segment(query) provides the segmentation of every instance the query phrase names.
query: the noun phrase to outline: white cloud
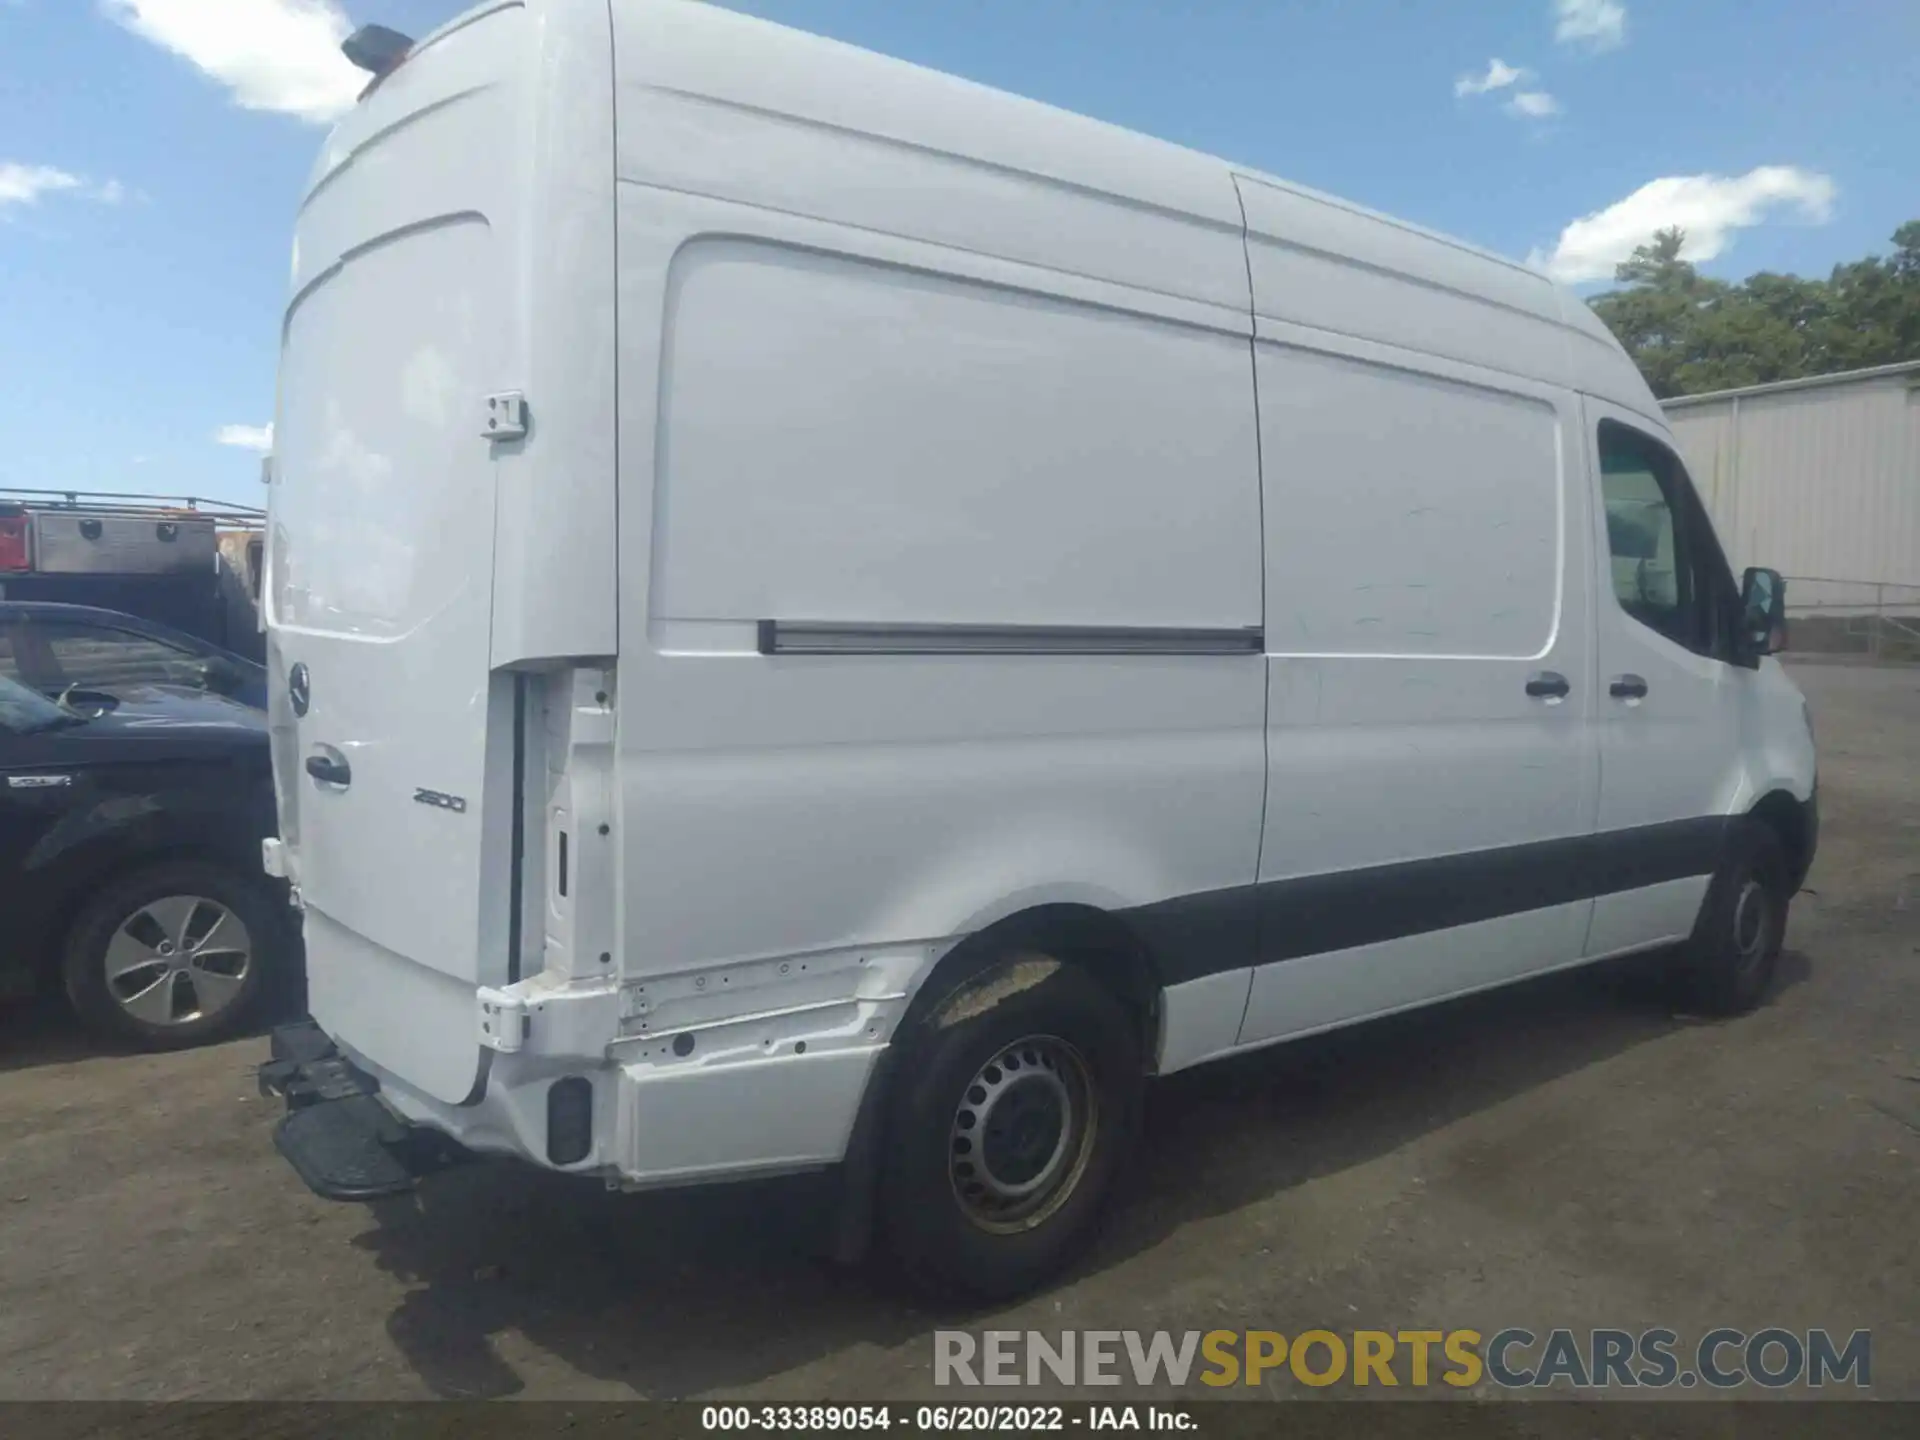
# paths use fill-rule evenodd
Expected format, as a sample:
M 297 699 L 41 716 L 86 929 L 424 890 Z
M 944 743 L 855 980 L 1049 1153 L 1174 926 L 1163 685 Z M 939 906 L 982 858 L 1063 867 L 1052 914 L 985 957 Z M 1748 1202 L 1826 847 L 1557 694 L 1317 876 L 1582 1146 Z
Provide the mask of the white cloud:
M 1556 23 L 1555 39 L 1561 43 L 1601 51 L 1612 49 L 1624 44 L 1627 18 L 1625 7 L 1617 0 L 1555 0 Z
M 1525 68 L 1511 65 L 1496 56 L 1488 61 L 1484 74 L 1471 74 L 1458 77 L 1453 85 L 1456 97 L 1480 96 L 1533 81 L 1533 73 Z M 1503 108 L 1512 114 L 1534 119 L 1543 119 L 1559 113 L 1560 107 L 1556 99 L 1544 90 L 1519 90 L 1507 100 Z
M 1662 229 L 1678 226 L 1686 233 L 1685 258 L 1696 262 L 1713 259 L 1728 247 L 1735 231 L 1754 226 L 1784 210 L 1815 224 L 1829 220 L 1835 187 L 1830 177 L 1789 166 L 1764 166 L 1735 177 L 1708 175 L 1664 177 L 1648 182 L 1626 198 L 1566 225 L 1551 252 L 1533 251 L 1528 263 L 1567 284 L 1611 278 L 1615 266 Z
M 1455 97 L 1462 97 L 1485 94 L 1520 82 L 1528 76 L 1528 71 L 1511 66 L 1495 56 L 1489 60 L 1486 72 L 1483 76 L 1468 75 L 1457 78 L 1454 87 Z
M 34 205 L 45 195 L 66 193 L 101 203 L 118 204 L 126 197 L 126 190 L 117 179 L 95 185 L 82 177 L 55 167 L 0 161 L 0 207 L 12 205 Z
M 254 426 L 242 424 L 231 424 L 223 426 L 217 431 L 214 438 L 219 444 L 253 451 L 262 454 L 270 453 L 273 443 L 273 427 L 270 423 L 264 426 Z
M 50 166 L 28 165 L 12 162 L 0 162 L 0 205 L 36 203 L 42 195 L 80 188 L 85 184 L 79 177 Z
M 1516 93 L 1507 103 L 1506 108 L 1513 113 L 1531 119 L 1545 119 L 1560 113 L 1561 106 L 1554 96 L 1545 91 L 1522 91 Z
M 368 79 L 345 58 L 339 47 L 351 31 L 351 23 L 332 0 L 100 0 L 109 16 L 132 32 L 180 56 L 227 89 L 241 108 L 287 114 L 314 123 L 327 123 L 351 108 Z

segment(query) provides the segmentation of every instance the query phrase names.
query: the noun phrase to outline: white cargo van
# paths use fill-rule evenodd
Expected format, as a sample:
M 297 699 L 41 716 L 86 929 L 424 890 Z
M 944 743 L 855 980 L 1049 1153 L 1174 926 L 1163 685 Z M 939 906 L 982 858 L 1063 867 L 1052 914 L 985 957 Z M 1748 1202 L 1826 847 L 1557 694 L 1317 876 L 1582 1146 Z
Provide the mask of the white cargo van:
M 1773 658 L 1783 591 L 1772 571 L 1734 579 L 1645 383 L 1579 300 L 1513 263 L 1228 163 L 856 49 L 681 0 L 495 0 L 414 44 L 371 30 L 348 47 L 382 77 L 327 141 L 299 215 L 280 381 L 266 589 L 281 827 L 266 864 L 298 886 L 315 1025 L 282 1032 L 262 1081 L 293 1104 L 277 1143 L 315 1190 L 347 1199 L 387 1193 L 454 1155 L 487 1151 L 633 1188 L 842 1167 L 851 1249 L 867 1228 L 930 1287 L 999 1296 L 1038 1282 L 1085 1238 L 1126 1148 L 1147 1076 L 1588 961 L 1666 947 L 1694 1005 L 1735 1012 L 1760 997 L 1815 843 L 1814 752 L 1802 699 Z

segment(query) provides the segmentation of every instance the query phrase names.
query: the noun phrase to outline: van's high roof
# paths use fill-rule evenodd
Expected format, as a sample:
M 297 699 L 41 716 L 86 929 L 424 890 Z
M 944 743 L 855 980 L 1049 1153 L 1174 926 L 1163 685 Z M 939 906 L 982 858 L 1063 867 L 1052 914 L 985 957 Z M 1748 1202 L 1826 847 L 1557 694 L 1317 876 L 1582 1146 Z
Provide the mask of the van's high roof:
M 1619 343 L 1576 295 L 1520 263 L 1422 227 L 1232 162 L 941 72 L 692 0 L 612 0 L 615 35 L 643 28 L 647 43 L 616 53 L 616 82 L 805 128 L 868 137 L 954 163 L 956 187 L 977 176 L 999 175 L 1103 196 L 1143 210 L 1197 218 L 1237 232 L 1248 223 L 1236 199 L 1236 184 L 1257 184 L 1285 197 L 1285 233 L 1259 232 L 1287 247 L 1330 257 L 1546 321 L 1565 335 L 1567 381 L 1661 422 L 1661 412 Z M 338 126 L 310 178 L 315 190 L 360 147 L 408 112 L 404 80 L 444 39 L 519 0 L 488 0 L 413 43 L 398 70 Z M 607 0 L 523 0 L 551 18 L 606 26 Z M 555 47 L 556 64 L 579 59 Z

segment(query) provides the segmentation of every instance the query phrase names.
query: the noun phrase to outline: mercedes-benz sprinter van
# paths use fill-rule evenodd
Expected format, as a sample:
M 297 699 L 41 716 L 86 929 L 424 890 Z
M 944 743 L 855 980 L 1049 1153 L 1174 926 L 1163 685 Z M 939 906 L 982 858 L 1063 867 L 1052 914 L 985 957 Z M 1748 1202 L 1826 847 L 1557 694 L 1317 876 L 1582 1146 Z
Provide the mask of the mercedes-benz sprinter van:
M 1085 1240 L 1129 1142 L 1149 1076 L 1608 956 L 1663 951 L 1694 1007 L 1737 1012 L 1761 997 L 1815 842 L 1815 756 L 1802 698 L 1774 659 L 1784 595 L 1770 570 L 1735 579 L 1646 383 L 1580 300 L 1518 264 L 1217 159 L 863 51 L 683 0 L 494 0 L 415 43 L 379 30 L 348 44 L 377 79 L 325 142 L 298 217 L 279 384 L 265 599 L 281 829 L 265 858 L 302 907 L 313 1025 L 281 1033 L 262 1081 L 293 1104 L 277 1143 L 317 1191 L 355 1199 L 389 1192 L 457 1154 L 496 1153 L 629 1188 L 840 1167 L 850 1235 L 869 1230 L 926 1286 L 992 1297 L 1036 1285 Z

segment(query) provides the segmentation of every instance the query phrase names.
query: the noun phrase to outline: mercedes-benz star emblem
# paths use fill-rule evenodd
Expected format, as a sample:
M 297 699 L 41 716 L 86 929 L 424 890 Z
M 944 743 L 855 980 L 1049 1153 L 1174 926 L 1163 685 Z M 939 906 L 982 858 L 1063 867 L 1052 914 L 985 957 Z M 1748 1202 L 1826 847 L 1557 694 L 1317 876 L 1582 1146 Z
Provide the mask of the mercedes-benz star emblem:
M 303 663 L 298 663 L 293 666 L 288 678 L 288 691 L 290 703 L 296 716 L 304 717 L 307 713 L 310 703 L 310 679 L 307 666 Z

